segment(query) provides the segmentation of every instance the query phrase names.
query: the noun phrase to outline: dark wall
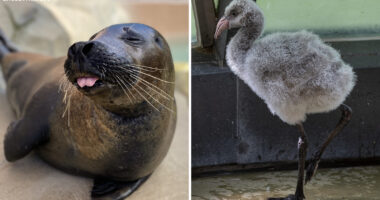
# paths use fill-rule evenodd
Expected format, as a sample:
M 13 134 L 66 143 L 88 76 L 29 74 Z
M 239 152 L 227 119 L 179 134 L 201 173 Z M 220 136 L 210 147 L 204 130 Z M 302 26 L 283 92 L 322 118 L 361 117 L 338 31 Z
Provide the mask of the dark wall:
M 297 156 L 297 145 L 299 133 L 297 128 L 286 124 L 277 117 L 272 115 L 262 100 L 244 83 L 226 68 L 220 68 L 211 64 L 193 64 L 192 69 L 192 167 L 199 167 L 234 164 L 251 164 L 289 162 L 296 162 Z M 338 160 L 342 159 L 359 160 L 380 158 L 380 68 L 373 67 L 371 68 L 354 68 L 358 78 L 357 84 L 345 103 L 351 107 L 353 111 L 352 120 L 349 124 L 333 141 L 329 146 L 323 156 L 323 160 Z M 304 125 L 309 141 L 309 157 L 314 151 L 326 138 L 330 130 L 334 128 L 340 117 L 340 111 L 337 110 L 329 113 L 310 115 Z

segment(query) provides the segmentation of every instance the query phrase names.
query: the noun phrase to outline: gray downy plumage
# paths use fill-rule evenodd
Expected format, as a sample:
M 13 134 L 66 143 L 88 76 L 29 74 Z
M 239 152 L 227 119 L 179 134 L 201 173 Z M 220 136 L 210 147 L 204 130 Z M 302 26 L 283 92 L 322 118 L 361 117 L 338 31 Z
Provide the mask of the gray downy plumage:
M 263 99 L 272 113 L 278 116 L 285 122 L 292 125 L 305 121 L 307 114 L 326 112 L 336 109 L 345 99 L 354 87 L 356 78 L 351 66 L 343 62 L 339 53 L 334 49 L 325 43 L 316 35 L 306 31 L 302 31 L 291 33 L 274 33 L 259 39 L 264 26 L 264 20 L 263 13 L 253 1 L 249 0 L 235 0 L 225 9 L 225 15 L 229 22 L 228 28 L 239 28 L 237 34 L 232 38 L 227 47 L 226 57 L 227 63 L 231 70 L 251 88 L 259 97 Z

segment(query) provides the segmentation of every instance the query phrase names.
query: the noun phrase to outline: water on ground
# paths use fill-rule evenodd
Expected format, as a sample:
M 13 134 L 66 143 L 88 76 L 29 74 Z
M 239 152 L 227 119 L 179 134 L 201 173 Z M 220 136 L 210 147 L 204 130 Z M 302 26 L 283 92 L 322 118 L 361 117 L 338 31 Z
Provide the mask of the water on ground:
M 268 172 L 243 172 L 209 176 L 207 177 L 193 178 L 192 185 L 192 200 L 236 200 L 240 199 L 265 200 L 269 197 L 283 197 L 294 192 L 297 178 L 297 171 L 270 171 Z M 380 200 L 380 166 L 368 166 L 364 167 L 333 168 L 329 169 L 319 169 L 314 179 L 305 186 L 305 194 L 307 200 Z

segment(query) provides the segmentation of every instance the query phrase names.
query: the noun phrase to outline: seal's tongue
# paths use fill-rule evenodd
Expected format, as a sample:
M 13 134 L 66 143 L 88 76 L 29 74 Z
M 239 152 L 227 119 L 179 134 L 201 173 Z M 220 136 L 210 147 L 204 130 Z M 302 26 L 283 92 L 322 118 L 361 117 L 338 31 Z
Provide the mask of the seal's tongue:
M 98 79 L 97 77 L 81 77 L 77 79 L 77 84 L 82 88 L 86 86 L 91 87 L 93 86 Z

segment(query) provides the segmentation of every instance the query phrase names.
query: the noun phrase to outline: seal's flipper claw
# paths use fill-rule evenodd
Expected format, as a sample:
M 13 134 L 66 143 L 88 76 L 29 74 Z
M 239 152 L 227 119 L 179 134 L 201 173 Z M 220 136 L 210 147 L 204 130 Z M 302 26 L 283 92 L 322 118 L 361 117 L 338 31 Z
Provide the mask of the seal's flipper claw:
M 119 184 L 116 182 L 107 180 L 99 179 L 95 179 L 94 182 L 93 187 L 91 193 L 92 197 L 102 196 L 104 195 L 115 191 L 121 187 L 121 184 Z
M 91 193 L 91 197 L 98 200 L 121 200 L 127 197 L 133 193 L 135 191 L 148 179 L 150 175 L 147 176 L 139 179 L 135 181 L 129 182 L 125 182 L 117 181 L 102 179 L 96 179 L 94 180 L 94 184 Z

